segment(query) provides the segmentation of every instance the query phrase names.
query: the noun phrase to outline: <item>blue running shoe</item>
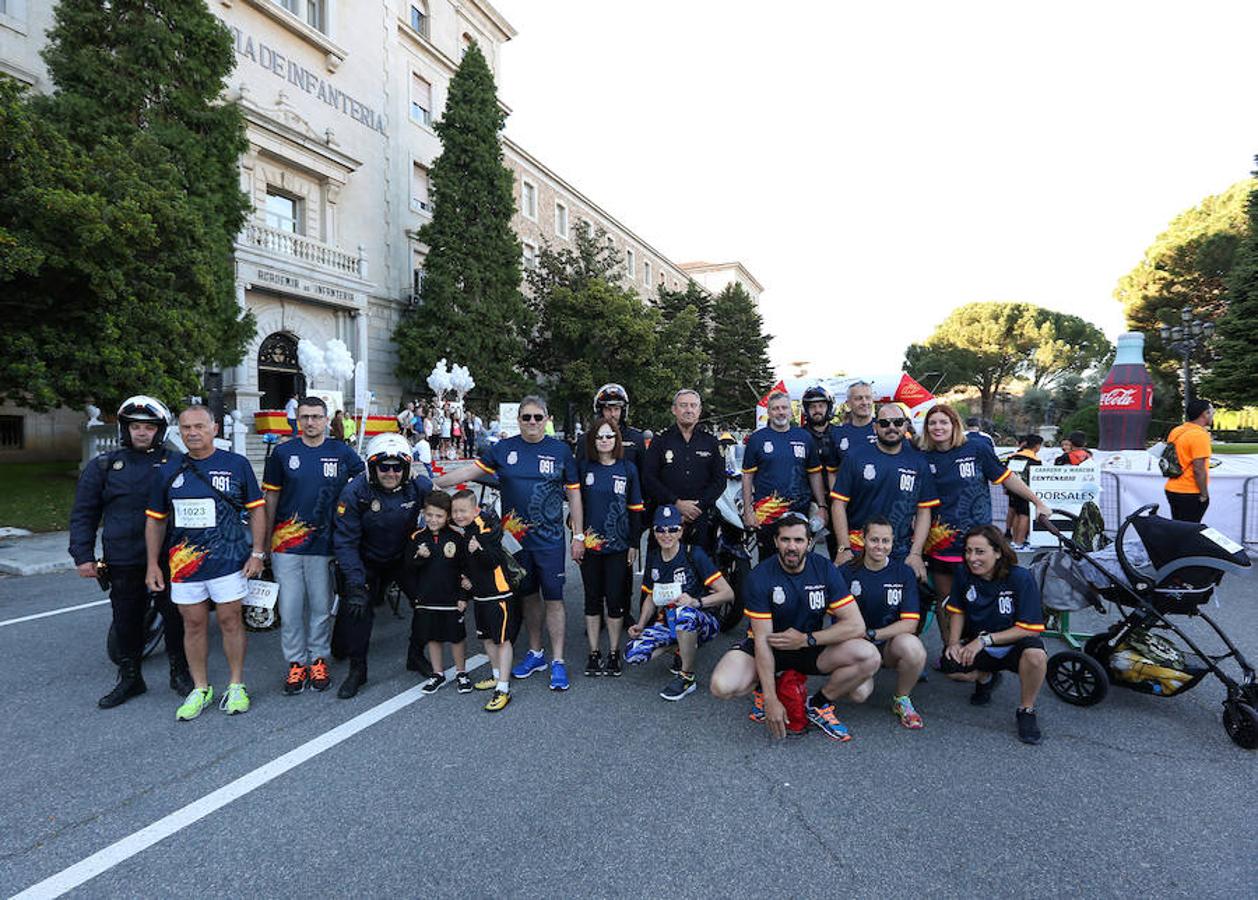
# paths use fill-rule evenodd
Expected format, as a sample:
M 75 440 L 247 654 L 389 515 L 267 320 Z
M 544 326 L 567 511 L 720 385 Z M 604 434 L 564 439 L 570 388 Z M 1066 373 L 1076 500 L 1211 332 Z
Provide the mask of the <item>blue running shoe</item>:
M 561 661 L 556 660 L 551 663 L 550 670 L 550 689 L 554 691 L 567 691 L 570 686 L 565 664 Z
M 522 660 L 512 669 L 511 673 L 512 677 L 519 679 L 525 678 L 538 671 L 544 670 L 546 667 L 545 657 L 543 652 L 535 652 L 530 650 Z
M 809 721 L 819 728 L 825 735 L 840 742 L 845 742 L 851 740 L 851 736 L 847 728 L 839 720 L 835 714 L 834 705 L 831 703 L 821 707 L 814 706 L 810 700 L 807 704 L 807 714 Z

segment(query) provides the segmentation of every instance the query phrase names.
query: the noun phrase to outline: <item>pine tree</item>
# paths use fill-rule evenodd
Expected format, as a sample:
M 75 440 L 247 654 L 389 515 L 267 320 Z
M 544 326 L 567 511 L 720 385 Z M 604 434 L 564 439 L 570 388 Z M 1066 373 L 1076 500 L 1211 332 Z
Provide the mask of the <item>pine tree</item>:
M 504 167 L 499 136 L 506 118 L 498 103 L 492 74 L 480 50 L 472 44 L 451 81 L 444 117 L 434 126 L 444 148 L 431 169 L 432 220 L 420 229 L 417 239 L 428 247 L 418 308 L 407 312 L 394 333 L 398 354 L 397 374 L 404 384 L 420 385 L 440 357 L 469 366 L 479 387 L 492 402 L 515 395 L 524 382 L 519 370 L 525 361 L 527 339 L 533 321 L 520 290 L 521 247 L 510 225 L 514 207 L 512 173 Z
M 735 282 L 728 285 L 714 298 L 711 308 L 712 324 L 712 391 L 710 412 L 722 421 L 734 421 L 749 427 L 754 424 L 754 407 L 759 396 L 773 384 L 773 370 L 769 360 L 768 346 L 773 337 L 764 333 L 763 320 L 754 300 L 741 285 Z
M 1249 194 L 1247 205 L 1248 227 L 1228 280 L 1229 303 L 1226 313 L 1218 320 L 1216 334 L 1212 344 L 1214 361 L 1210 374 L 1201 384 L 1200 394 L 1229 407 L 1258 403 L 1258 188 Z
M 246 146 L 241 111 L 218 100 L 224 80 L 234 63 L 230 33 L 204 5 L 172 0 L 61 0 L 44 54 L 56 90 L 51 96 L 28 99 L 9 89 L 3 94 L 5 139 L 12 150 L 1 187 L 6 259 L 0 265 L 0 306 L 7 326 L 0 336 L 0 394 L 30 406 L 80 405 L 90 399 L 106 407 L 131 392 L 146 391 L 172 401 L 198 390 L 198 365 L 237 363 L 253 330 L 252 316 L 241 317 L 236 302 L 231 248 L 249 207 L 239 188 L 239 158 Z

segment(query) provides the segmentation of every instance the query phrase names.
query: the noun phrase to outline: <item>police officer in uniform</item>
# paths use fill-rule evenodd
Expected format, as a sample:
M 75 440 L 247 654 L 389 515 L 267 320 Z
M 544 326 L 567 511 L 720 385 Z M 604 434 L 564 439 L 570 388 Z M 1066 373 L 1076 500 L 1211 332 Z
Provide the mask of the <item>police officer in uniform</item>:
M 823 475 L 827 494 L 838 470 L 840 457 L 836 427 L 833 423 L 835 405 L 833 395 L 822 384 L 806 388 L 801 400 L 804 428 L 814 440 L 823 469 Z M 833 528 L 828 528 L 826 534 L 826 541 L 830 559 L 837 553 L 837 543 Z
M 144 621 L 151 597 L 146 585 L 145 508 L 160 465 L 181 455 L 163 446 L 171 416 L 167 407 L 157 399 L 138 394 L 124 401 L 117 412 L 120 448 L 103 453 L 88 463 L 80 475 L 70 522 L 70 552 L 80 576 L 87 578 L 104 577 L 108 579 L 114 629 L 121 658 L 116 687 L 98 701 L 100 708 L 113 708 L 147 690 L 140 670 L 144 643 Z M 166 645 L 170 664 L 170 688 L 182 696 L 193 689 L 184 650 L 182 618 L 171 603 L 168 587 L 151 595 L 163 620 Z M 97 529 L 101 529 L 104 563 L 98 566 L 95 555 Z
M 341 492 L 334 521 L 333 550 L 344 587 L 336 620 L 334 644 L 350 659 L 349 673 L 338 689 L 340 699 L 352 698 L 367 681 L 367 655 L 374 613 L 390 584 L 401 578 L 407 544 L 433 485 L 424 474 L 411 476 L 411 449 L 401 434 L 381 434 L 373 438 L 367 448 L 366 471 L 353 478 Z M 423 657 L 408 658 L 407 668 L 429 677 L 432 673 Z
M 717 438 L 697 425 L 702 409 L 699 393 L 691 389 L 682 389 L 675 394 L 672 409 L 676 423 L 656 435 L 644 456 L 641 474 L 645 496 L 655 506 L 674 505 L 682 515 L 685 525 L 683 539 L 685 543 L 701 547 L 712 558 L 715 554 L 715 504 L 725 489 L 726 479 L 723 456 Z

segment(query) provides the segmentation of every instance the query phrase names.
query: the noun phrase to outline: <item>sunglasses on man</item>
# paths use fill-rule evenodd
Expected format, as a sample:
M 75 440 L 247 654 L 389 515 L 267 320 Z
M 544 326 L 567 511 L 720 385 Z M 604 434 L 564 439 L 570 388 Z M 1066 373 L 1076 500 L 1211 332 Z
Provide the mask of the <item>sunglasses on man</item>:
M 404 464 L 400 462 L 380 462 L 376 467 L 378 472 L 387 473 L 401 473 L 404 469 Z
M 535 413 L 531 414 L 527 413 L 521 413 L 518 417 L 521 422 L 542 422 L 545 418 L 545 414 L 539 413 Z
M 879 427 L 886 428 L 890 427 L 903 428 L 907 421 L 907 419 L 902 417 L 898 417 L 894 418 L 877 418 L 876 423 Z

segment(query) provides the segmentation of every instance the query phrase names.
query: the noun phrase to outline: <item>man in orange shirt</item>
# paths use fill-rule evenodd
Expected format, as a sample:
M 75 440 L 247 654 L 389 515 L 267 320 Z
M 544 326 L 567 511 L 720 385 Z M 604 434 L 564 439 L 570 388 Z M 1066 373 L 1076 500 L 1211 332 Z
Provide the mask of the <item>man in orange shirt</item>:
M 1187 421 L 1172 430 L 1166 439 L 1174 444 L 1182 472 L 1180 476 L 1166 480 L 1165 490 L 1173 519 L 1200 523 L 1209 504 L 1208 481 L 1208 467 L 1212 446 L 1208 429 L 1212 426 L 1214 409 L 1208 401 L 1197 399 L 1189 402 L 1186 411 Z

